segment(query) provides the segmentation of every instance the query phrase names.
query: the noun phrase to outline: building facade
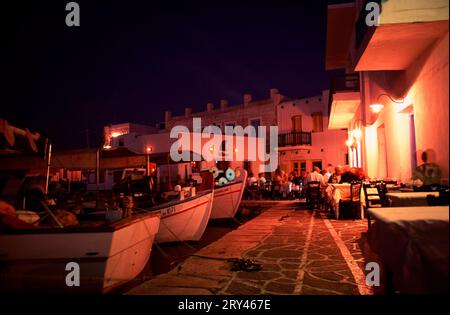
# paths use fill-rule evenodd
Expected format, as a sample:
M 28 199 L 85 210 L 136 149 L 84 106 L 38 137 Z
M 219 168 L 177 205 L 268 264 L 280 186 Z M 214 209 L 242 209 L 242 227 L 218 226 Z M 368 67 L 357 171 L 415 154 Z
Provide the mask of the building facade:
M 329 129 L 347 128 L 348 133 L 347 143 L 351 165 L 363 167 L 371 178 L 389 178 L 406 182 L 411 181 L 413 169 L 421 162 L 422 151 L 428 152 L 428 162 L 437 163 L 441 170 L 442 184 L 448 183 L 448 140 L 449 126 L 448 119 L 449 101 L 448 86 L 449 82 L 448 53 L 448 1 L 434 0 L 411 0 L 407 1 L 370 1 L 378 3 L 380 13 L 375 25 L 367 22 L 368 11 L 365 6 L 369 1 L 358 1 L 346 4 L 328 6 L 328 15 L 326 63 L 327 69 L 345 69 L 347 74 L 336 78 L 330 87 L 329 110 Z
M 226 126 L 252 126 L 256 128 L 261 125 L 266 127 L 266 139 L 256 136 L 254 140 L 260 147 L 264 146 L 267 154 L 270 150 L 270 126 L 276 126 L 278 130 L 278 145 L 276 149 L 278 160 L 277 167 L 289 173 L 293 171 L 299 173 L 303 170 L 310 172 L 315 165 L 323 169 L 329 165 L 346 164 L 348 160 L 345 143 L 347 131 L 329 129 L 327 108 L 328 100 L 328 91 L 323 91 L 322 95 L 298 99 L 289 99 L 281 95 L 277 89 L 271 89 L 268 99 L 254 101 L 249 93 L 243 96 L 243 104 L 229 107 L 226 101 L 222 99 L 220 108 L 214 108 L 213 104 L 209 103 L 206 111 L 195 113 L 189 108 L 185 108 L 185 115 L 179 116 L 174 116 L 168 111 L 165 115 L 165 130 L 155 130 L 150 127 L 130 128 L 134 124 L 127 123 L 105 127 L 105 139 L 110 139 L 111 147 L 123 146 L 137 153 L 155 155 L 168 154 L 176 139 L 170 137 L 171 130 L 176 126 L 185 126 L 191 133 L 191 138 L 202 130 L 193 132 L 193 118 L 201 118 L 201 128 L 212 125 L 219 127 L 223 133 Z M 247 135 L 242 136 L 234 136 L 228 139 L 224 136 L 222 140 L 224 144 L 216 145 L 218 154 L 227 154 L 226 142 L 240 140 L 245 144 L 242 148 L 233 147 L 234 155 L 241 151 L 241 156 L 227 164 L 232 167 L 241 167 L 256 175 L 261 172 L 261 164 L 267 164 L 248 145 L 251 140 Z M 216 165 L 216 161 L 201 161 L 202 167 L 212 167 Z M 204 137 L 201 141 L 201 146 L 206 145 L 210 139 Z M 202 151 L 192 150 L 196 154 L 201 155 Z M 257 157 L 254 159 L 252 153 Z
M 301 171 L 305 171 L 310 172 L 315 165 L 322 169 L 326 168 L 330 164 L 335 166 L 346 164 L 347 160 L 347 152 L 345 144 L 347 133 L 345 130 L 332 130 L 328 129 L 328 114 L 327 110 L 328 100 L 328 89 L 321 93 L 323 94 L 312 97 L 284 101 L 277 105 L 277 124 L 279 127 L 279 160 L 280 168 L 289 173 L 295 170 L 299 175 Z

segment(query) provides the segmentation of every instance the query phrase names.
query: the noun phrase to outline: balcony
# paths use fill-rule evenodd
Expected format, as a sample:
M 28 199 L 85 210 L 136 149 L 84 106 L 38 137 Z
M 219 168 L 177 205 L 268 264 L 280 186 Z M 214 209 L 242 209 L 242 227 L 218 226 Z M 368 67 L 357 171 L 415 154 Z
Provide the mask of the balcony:
M 408 68 L 422 53 L 432 46 L 434 42 L 443 36 L 448 32 L 448 0 L 391 1 L 369 0 L 364 2 L 355 25 L 355 45 L 356 53 L 353 64 L 355 71 L 403 70 Z M 380 6 L 379 26 L 367 26 L 365 19 L 368 13 L 365 8 L 367 2 L 377 2 Z
M 353 73 L 333 77 L 331 81 L 328 108 L 329 122 L 328 129 L 340 129 L 347 128 L 349 123 L 353 117 L 360 102 L 360 89 L 359 74 Z
M 281 147 L 289 146 L 312 145 L 311 138 L 311 132 L 295 131 L 297 132 L 290 132 L 278 135 L 278 146 Z

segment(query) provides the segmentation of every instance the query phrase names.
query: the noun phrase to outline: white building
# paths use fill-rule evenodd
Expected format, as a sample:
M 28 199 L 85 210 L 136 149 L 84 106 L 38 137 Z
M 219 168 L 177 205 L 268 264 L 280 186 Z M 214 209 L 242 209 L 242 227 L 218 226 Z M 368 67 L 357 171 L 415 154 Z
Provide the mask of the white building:
M 305 98 L 284 101 L 277 106 L 277 121 L 279 129 L 279 164 L 281 169 L 287 172 L 295 171 L 299 174 L 302 170 L 311 171 L 314 165 L 322 169 L 326 168 L 328 164 L 336 165 L 341 164 L 347 164 L 348 160 L 347 149 L 345 143 L 347 135 L 346 130 L 332 130 L 328 129 L 328 90 L 325 90 L 321 95 Z

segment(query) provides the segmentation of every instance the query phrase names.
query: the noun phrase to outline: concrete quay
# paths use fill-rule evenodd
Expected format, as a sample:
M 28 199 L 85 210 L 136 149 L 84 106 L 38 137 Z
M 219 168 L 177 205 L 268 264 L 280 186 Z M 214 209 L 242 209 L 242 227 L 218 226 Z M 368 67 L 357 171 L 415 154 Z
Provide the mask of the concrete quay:
M 299 202 L 283 202 L 277 204 L 213 243 L 203 248 L 167 273 L 159 275 L 128 291 L 127 295 L 248 295 L 266 294 L 347 295 L 372 294 L 372 290 L 365 285 L 364 260 L 366 221 L 334 220 L 329 213 L 308 210 Z M 240 258 L 251 259 L 263 265 L 261 271 L 231 271 L 229 258 Z

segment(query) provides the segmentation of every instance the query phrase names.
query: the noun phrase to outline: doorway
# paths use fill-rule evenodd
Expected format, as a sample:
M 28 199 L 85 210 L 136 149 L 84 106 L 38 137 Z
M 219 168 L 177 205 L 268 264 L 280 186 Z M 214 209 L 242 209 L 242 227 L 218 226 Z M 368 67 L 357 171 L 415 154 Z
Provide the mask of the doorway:
M 322 166 L 322 160 L 313 160 L 312 162 L 312 166 L 311 171 L 315 170 L 314 169 L 314 167 L 318 167 L 321 171 L 323 169 Z

